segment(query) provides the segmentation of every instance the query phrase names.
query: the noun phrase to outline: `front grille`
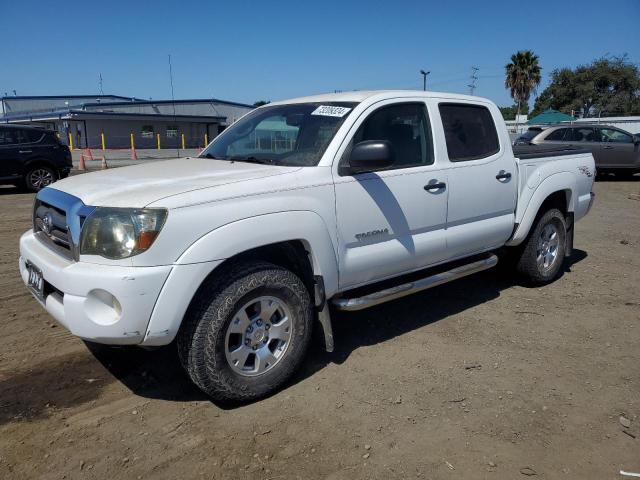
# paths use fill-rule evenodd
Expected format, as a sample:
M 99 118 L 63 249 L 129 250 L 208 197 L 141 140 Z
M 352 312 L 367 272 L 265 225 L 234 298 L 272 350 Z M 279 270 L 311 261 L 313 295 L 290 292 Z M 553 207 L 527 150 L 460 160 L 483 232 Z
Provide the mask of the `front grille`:
M 79 198 L 51 188 L 45 188 L 38 193 L 35 200 L 33 211 L 33 227 L 35 236 L 48 247 L 65 257 L 72 260 L 77 260 L 81 228 L 84 221 L 91 213 L 95 207 L 86 206 Z
M 67 221 L 67 216 L 65 211 L 61 209 L 37 199 L 34 211 L 34 232 L 38 238 L 46 244 L 66 257 L 72 258 L 72 242 Z

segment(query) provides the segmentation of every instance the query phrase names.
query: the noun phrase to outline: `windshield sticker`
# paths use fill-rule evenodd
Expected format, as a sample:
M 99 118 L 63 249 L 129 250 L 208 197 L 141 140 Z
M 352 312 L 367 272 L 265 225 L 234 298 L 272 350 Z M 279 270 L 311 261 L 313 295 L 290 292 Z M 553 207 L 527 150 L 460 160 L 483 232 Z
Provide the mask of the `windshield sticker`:
M 335 106 L 331 106 L 321 105 L 315 110 L 310 115 L 316 115 L 336 117 L 342 117 L 348 113 L 352 109 L 347 107 Z

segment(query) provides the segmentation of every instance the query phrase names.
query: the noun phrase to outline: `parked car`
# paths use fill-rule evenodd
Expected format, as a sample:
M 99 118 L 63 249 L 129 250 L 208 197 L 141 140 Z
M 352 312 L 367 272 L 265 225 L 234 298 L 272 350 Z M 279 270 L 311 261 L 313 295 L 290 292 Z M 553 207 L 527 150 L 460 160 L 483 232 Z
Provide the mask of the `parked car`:
M 61 144 L 54 132 L 33 127 L 8 125 L 0 125 L 0 184 L 12 184 L 36 192 L 59 179 L 67 177 L 72 167 L 72 159 L 70 149 L 65 145 Z
M 73 334 L 91 342 L 149 346 L 167 345 L 176 339 L 181 362 L 195 384 L 217 400 L 251 400 L 266 395 L 283 384 L 299 366 L 307 350 L 316 320 L 322 326 L 326 350 L 334 349 L 330 308 L 349 311 L 363 309 L 493 267 L 498 262 L 497 251 L 506 247 L 516 259 L 516 270 L 528 281 L 539 286 L 555 280 L 572 248 L 575 222 L 587 214 L 593 201 L 594 159 L 589 152 L 559 151 L 549 155 L 532 152 L 515 158 L 500 111 L 490 100 L 462 95 L 407 91 L 333 93 L 272 103 L 248 113 L 219 135 L 198 158 L 169 160 L 70 177 L 40 191 L 34 200 L 33 229 L 21 236 L 19 266 L 24 283 L 44 308 Z M 265 125 L 288 139 L 284 142 L 256 142 L 257 134 Z
M 517 146 L 530 145 L 570 146 L 588 150 L 594 155 L 596 167 L 599 173 L 613 173 L 631 175 L 640 172 L 640 136 L 632 134 L 616 127 L 603 125 L 581 124 L 565 125 L 546 127 L 531 127 L 513 143 Z

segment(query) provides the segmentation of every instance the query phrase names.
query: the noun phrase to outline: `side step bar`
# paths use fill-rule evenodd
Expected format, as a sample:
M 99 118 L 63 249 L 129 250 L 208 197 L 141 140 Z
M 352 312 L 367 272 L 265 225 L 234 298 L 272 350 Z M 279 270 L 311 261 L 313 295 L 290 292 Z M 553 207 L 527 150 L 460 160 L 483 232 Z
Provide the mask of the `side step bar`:
M 399 298 L 449 282 L 493 267 L 498 263 L 498 257 L 494 254 L 489 254 L 486 258 L 420 279 L 407 283 L 389 288 L 360 297 L 354 298 L 338 298 L 332 299 L 332 305 L 339 310 L 352 311 L 361 310 L 392 300 Z

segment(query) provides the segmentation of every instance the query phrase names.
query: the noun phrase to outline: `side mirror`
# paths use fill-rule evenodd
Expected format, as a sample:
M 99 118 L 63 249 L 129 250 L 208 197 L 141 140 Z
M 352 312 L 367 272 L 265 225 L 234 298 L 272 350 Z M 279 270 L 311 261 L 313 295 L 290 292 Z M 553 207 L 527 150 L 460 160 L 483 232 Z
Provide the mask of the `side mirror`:
M 354 146 L 350 154 L 348 167 L 351 173 L 364 173 L 383 169 L 390 166 L 394 163 L 395 157 L 391 143 L 389 141 L 369 140 L 358 143 Z
M 637 134 L 633 136 L 633 143 L 637 145 L 640 145 L 640 134 Z

